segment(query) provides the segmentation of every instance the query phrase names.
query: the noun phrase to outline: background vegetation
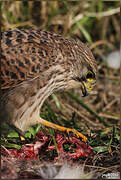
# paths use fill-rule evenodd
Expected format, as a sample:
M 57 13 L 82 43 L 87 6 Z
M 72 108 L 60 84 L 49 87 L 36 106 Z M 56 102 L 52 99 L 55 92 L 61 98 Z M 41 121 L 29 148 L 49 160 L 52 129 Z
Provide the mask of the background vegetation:
M 47 99 L 42 108 L 41 116 L 50 121 L 69 127 L 73 127 L 80 131 L 88 137 L 89 141 L 95 152 L 95 155 L 89 159 L 89 163 L 92 168 L 96 169 L 97 172 L 119 172 L 119 144 L 120 136 L 119 138 L 120 98 L 120 74 L 119 69 L 110 68 L 106 63 L 107 56 L 111 51 L 119 50 L 120 44 L 120 21 L 119 23 L 120 16 L 119 11 L 120 1 L 106 1 L 96 0 L 88 1 L 84 0 L 80 1 L 69 1 L 65 0 L 59 1 L 16 1 L 10 0 L 1 2 L 1 19 L 2 17 L 1 26 L 1 30 L 4 31 L 13 28 L 40 28 L 60 34 L 63 36 L 70 38 L 78 39 L 88 44 L 96 59 L 98 66 L 98 79 L 96 87 L 93 94 L 82 99 L 80 89 L 75 89 L 71 91 L 67 92 L 53 94 Z M 31 135 L 34 130 L 38 128 L 38 125 L 32 129 L 27 137 Z

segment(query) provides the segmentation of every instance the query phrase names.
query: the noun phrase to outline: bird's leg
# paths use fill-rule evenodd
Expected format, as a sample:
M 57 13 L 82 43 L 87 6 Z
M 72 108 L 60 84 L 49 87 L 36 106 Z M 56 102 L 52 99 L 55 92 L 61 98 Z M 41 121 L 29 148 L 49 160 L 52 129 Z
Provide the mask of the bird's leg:
M 42 119 L 39 119 L 41 124 L 54 129 L 61 131 L 68 132 L 66 133 L 73 132 L 78 138 L 81 137 L 85 143 L 86 141 L 87 143 L 87 138 L 81 133 L 74 129 L 68 128 L 58 125 L 55 124 L 41 118 Z

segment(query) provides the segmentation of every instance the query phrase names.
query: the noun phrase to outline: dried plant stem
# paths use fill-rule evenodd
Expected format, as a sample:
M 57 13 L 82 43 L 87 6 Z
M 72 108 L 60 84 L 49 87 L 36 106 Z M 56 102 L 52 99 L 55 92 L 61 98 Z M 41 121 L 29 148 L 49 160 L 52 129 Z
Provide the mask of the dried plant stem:
M 86 16 L 95 17 L 101 17 L 110 16 L 116 14 L 120 12 L 120 7 L 106 11 L 97 13 L 93 12 L 95 13 L 92 12 L 88 12 L 90 13 L 86 12 Z
M 104 119 L 99 116 L 97 116 L 99 115 L 95 112 L 85 104 L 79 99 L 78 98 L 78 97 L 74 95 L 70 92 L 68 92 L 66 91 L 67 94 L 79 104 L 89 112 L 94 116 L 102 123 L 106 126 L 110 126 L 109 125 Z
M 100 125 L 92 121 L 83 114 L 81 113 L 73 107 L 70 105 L 65 103 L 65 105 L 63 104 L 64 107 L 68 106 L 66 107 L 68 108 L 75 112 L 82 118 L 92 125 L 95 126 Z

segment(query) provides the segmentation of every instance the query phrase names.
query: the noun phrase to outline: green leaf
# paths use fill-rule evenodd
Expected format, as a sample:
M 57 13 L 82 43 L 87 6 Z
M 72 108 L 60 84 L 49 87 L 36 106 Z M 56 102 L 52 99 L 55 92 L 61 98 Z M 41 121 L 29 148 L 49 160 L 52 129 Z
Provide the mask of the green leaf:
M 92 149 L 98 153 L 104 152 L 108 151 L 108 147 L 106 146 L 99 146 L 95 147 Z
M 103 2 L 100 0 L 98 0 L 98 12 L 104 11 L 103 10 Z
M 15 136 L 15 138 L 19 137 L 19 134 L 16 132 L 14 131 L 10 133 L 6 136 L 9 138 L 14 138 Z
M 120 141 L 120 137 L 117 133 L 116 136 L 116 137 L 118 141 Z
M 56 95 L 54 94 L 51 95 L 52 97 L 55 102 L 55 103 L 59 110 L 63 109 L 62 108 L 62 107 Z
M 56 150 L 59 155 L 59 152 L 57 146 L 56 140 L 54 134 L 55 130 L 54 132 L 54 129 L 49 129 L 50 134 L 52 137 Z
M 25 137 L 27 138 L 31 138 L 32 134 L 30 132 L 26 132 Z
M 111 132 L 113 128 L 112 127 L 108 127 L 104 129 L 105 130 L 101 132 L 100 137 L 102 137 L 106 136 Z
M 120 141 L 120 136 L 117 131 L 117 128 L 115 127 L 113 127 L 113 133 L 115 138 L 119 141 Z
M 21 149 L 21 146 L 16 144 L 13 144 L 4 142 L 0 144 L 2 144 L 2 145 L 8 148 L 10 148 Z
M 34 137 L 36 135 L 36 131 L 35 131 L 34 127 L 30 126 L 32 127 L 29 127 L 28 132 L 26 132 L 25 137 L 27 138 L 31 138 L 32 134 Z
M 39 124 L 37 124 L 35 129 L 35 133 L 39 132 L 41 128 L 41 125 Z
M 80 30 L 88 42 L 91 44 L 93 43 L 90 35 L 88 32 L 81 23 L 77 22 L 76 23 L 77 25 Z

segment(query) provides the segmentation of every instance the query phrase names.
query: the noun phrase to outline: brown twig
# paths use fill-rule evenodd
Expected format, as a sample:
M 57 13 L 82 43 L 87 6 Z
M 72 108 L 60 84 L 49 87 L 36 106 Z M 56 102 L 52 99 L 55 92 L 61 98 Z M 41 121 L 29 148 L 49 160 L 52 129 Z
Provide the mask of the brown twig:
M 97 41 L 90 46 L 90 49 L 93 49 L 97 46 L 105 44 L 106 45 L 110 47 L 111 48 L 115 47 L 112 45 L 112 44 L 105 40 L 101 40 Z

